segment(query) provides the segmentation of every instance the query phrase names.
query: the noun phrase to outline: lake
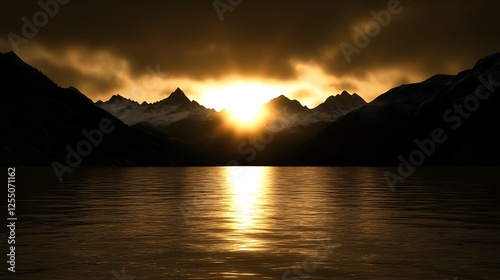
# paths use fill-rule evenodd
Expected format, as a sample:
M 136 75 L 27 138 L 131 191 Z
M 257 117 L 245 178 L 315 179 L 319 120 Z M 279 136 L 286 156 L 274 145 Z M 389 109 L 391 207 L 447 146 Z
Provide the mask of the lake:
M 392 192 L 384 176 L 386 168 L 286 167 L 182 167 L 176 168 L 81 168 L 66 176 L 62 183 L 58 182 L 50 168 L 17 168 L 16 273 L 7 273 L 8 279 L 114 279 L 118 280 L 165 279 L 441 279 L 500 279 L 500 168 L 421 168 Z M 2 235 L 2 248 L 6 248 L 6 235 Z M 2 273 L 7 271 L 5 260 Z

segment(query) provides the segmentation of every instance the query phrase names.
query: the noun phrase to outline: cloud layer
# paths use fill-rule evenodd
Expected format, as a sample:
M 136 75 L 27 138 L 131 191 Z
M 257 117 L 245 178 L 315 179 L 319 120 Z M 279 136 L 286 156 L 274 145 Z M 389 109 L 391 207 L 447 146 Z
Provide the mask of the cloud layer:
M 160 88 L 149 91 L 143 96 L 145 100 L 159 98 L 178 86 L 196 89 L 197 99 L 203 99 L 201 89 L 206 81 L 227 82 L 231 77 L 284 84 L 283 88 L 293 92 L 282 92 L 299 98 L 306 96 L 310 105 L 344 89 L 358 92 L 369 101 L 391 87 L 402 83 L 415 82 L 437 73 L 454 73 L 472 66 L 477 59 L 500 50 L 500 26 L 497 19 L 500 3 L 486 0 L 474 1 L 432 1 L 428 0 L 380 1 L 274 0 L 261 0 L 245 1 L 224 14 L 222 23 L 211 0 L 145 1 L 73 1 L 59 6 L 58 10 L 29 42 L 20 44 L 18 54 L 23 58 L 45 72 L 61 85 L 76 85 L 93 98 L 105 98 L 112 94 L 131 90 L 141 81 L 148 78 L 147 68 L 159 67 L 168 74 Z M 37 1 L 4 1 L 0 27 L 0 51 L 12 50 L 7 34 L 12 32 L 22 37 L 23 16 L 32 21 L 35 14 L 42 9 Z M 398 5 L 400 12 L 391 16 L 387 26 L 381 26 L 377 36 L 369 37 L 369 43 L 350 56 L 350 64 L 339 47 L 343 42 L 356 47 L 356 30 L 376 31 L 373 13 L 388 9 L 388 5 Z M 306 81 L 320 76 L 316 87 Z

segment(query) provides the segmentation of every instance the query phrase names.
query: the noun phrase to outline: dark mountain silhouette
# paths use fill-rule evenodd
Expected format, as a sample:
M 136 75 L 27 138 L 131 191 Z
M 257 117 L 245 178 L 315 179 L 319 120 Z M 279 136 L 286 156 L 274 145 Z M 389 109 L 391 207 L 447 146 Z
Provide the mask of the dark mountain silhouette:
M 184 105 L 191 104 L 191 102 L 187 97 L 183 91 L 179 88 L 177 88 L 169 97 L 163 100 L 163 103 L 166 105 Z
M 0 165 L 50 165 L 55 162 L 67 163 L 68 149 L 78 150 L 82 141 L 90 141 L 88 134 L 101 128 L 103 120 L 115 129 L 111 132 L 103 132 L 102 141 L 92 147 L 92 152 L 82 157 L 81 165 L 225 165 L 233 160 L 242 165 L 395 165 L 417 163 L 414 165 L 497 165 L 500 154 L 497 126 L 500 120 L 497 110 L 500 101 L 497 92 L 500 85 L 500 54 L 489 56 L 479 61 L 473 68 L 454 75 L 436 75 L 420 83 L 403 85 L 390 90 L 368 104 L 359 96 L 345 91 L 338 95 L 328 97 L 324 103 L 312 109 L 284 96 L 277 97 L 263 106 L 269 113 L 269 120 L 255 131 L 242 132 L 229 123 L 225 113 L 206 108 L 187 97 L 179 87 L 169 97 L 154 103 L 139 103 L 116 94 L 105 102 L 99 101 L 95 104 L 76 88 L 61 88 L 41 72 L 25 63 L 13 53 L 0 54 L 0 98 L 0 127 L 4 132 L 0 137 Z
M 263 106 L 275 118 L 271 118 L 271 121 L 275 122 L 278 117 L 283 123 L 285 118 L 289 126 L 306 126 L 321 122 L 325 123 L 332 122 L 342 116 L 366 104 L 364 100 L 356 94 L 351 95 L 346 90 L 341 94 L 328 97 L 325 102 L 319 105 L 315 109 L 310 109 L 302 105 L 299 101 L 290 99 L 283 95 L 282 95 L 272 100 Z
M 287 97 L 283 95 L 278 96 L 280 97 L 275 98 L 268 102 L 265 106 L 268 109 L 275 111 L 285 111 L 293 113 L 297 113 L 304 112 L 308 110 L 307 107 L 303 106 L 300 102 L 296 100 L 292 100 Z
M 195 101 L 191 101 L 180 88 L 177 88 L 169 97 L 165 99 L 154 104 L 154 105 L 161 106 L 178 106 L 178 110 L 192 110 L 202 108 L 206 109 L 200 105 Z
M 351 95 L 346 91 L 343 91 L 341 94 L 334 96 L 333 95 L 327 98 L 325 102 L 317 106 L 317 107 L 313 109 L 325 113 L 337 112 L 339 114 L 349 112 L 353 110 L 353 108 L 358 108 L 362 106 L 367 104 L 365 100 L 355 93 Z
M 219 112 L 206 108 L 191 100 L 179 88 L 166 99 L 150 104 L 145 102 L 141 104 L 135 101 L 119 96 L 114 96 L 106 102 L 99 101 L 95 104 L 113 114 L 124 122 L 137 128 L 146 128 L 159 131 L 169 136 L 172 141 L 188 150 L 192 151 L 211 164 L 224 165 L 230 160 L 246 158 L 244 154 L 242 156 L 240 145 L 259 134 L 267 131 L 272 133 L 276 140 L 268 144 L 266 151 L 260 151 L 258 156 L 249 163 L 270 162 L 280 154 L 287 153 L 313 136 L 329 123 L 341 116 L 367 103 L 358 96 L 346 93 L 328 99 L 329 105 L 320 110 L 312 110 L 302 105 L 296 100 L 292 100 L 282 95 L 272 100 L 263 106 L 268 113 L 268 119 L 258 131 L 246 132 L 237 131 L 228 119 L 233 116 L 226 110 Z M 287 144 L 282 146 L 282 142 Z
M 500 102 L 498 93 L 500 86 L 500 53 L 481 59 L 471 70 L 467 70 L 455 75 L 436 75 L 421 83 L 404 85 L 390 90 L 369 104 L 346 115 L 330 125 L 283 161 L 297 164 L 322 165 L 399 165 L 405 162 L 415 165 L 498 165 L 500 157 L 498 126 L 500 119 L 498 112 Z M 433 138 L 447 139 L 441 143 L 436 143 Z
M 125 123 L 131 125 L 140 124 L 154 126 L 167 126 L 179 121 L 186 119 L 195 119 L 203 121 L 218 119 L 223 119 L 232 115 L 226 110 L 217 113 L 213 110 L 205 108 L 195 101 L 191 101 L 184 93 L 181 89 L 177 88 L 168 98 L 162 100 L 151 104 L 146 102 L 140 104 L 136 101 L 125 98 L 119 95 L 115 95 L 105 102 L 101 101 L 96 102 L 96 105 L 104 109 L 118 117 Z M 273 99 L 263 106 L 270 116 L 269 123 L 273 123 L 280 119 L 282 122 L 285 118 L 289 126 L 305 126 L 319 122 L 331 122 L 343 115 L 366 104 L 364 100 L 356 94 L 351 95 L 344 91 L 342 94 L 330 97 L 322 104 L 312 110 L 302 105 L 299 101 L 290 99 L 283 95 Z M 125 118 L 122 111 L 130 111 Z
M 25 63 L 18 57 L 13 53 L 0 54 L 0 85 L 1 89 L 0 118 L 0 127 L 3 131 L 0 137 L 0 165 L 24 165 L 43 166 L 50 165 L 56 161 L 66 166 L 68 153 L 68 147 L 75 151 L 83 151 L 80 165 L 113 165 L 122 166 L 192 164 L 196 162 L 173 145 L 169 139 L 160 133 L 144 130 L 142 131 L 129 127 L 109 113 L 95 106 L 93 102 L 75 88 L 61 88 L 39 71 Z M 81 146 L 83 141 L 92 142 L 87 134 L 94 135 L 94 142 L 91 148 L 87 146 Z M 95 131 L 101 129 L 103 121 L 110 127 L 114 128 L 111 132 Z M 120 96 L 115 96 L 111 99 L 118 100 Z M 73 163 L 79 162 L 73 157 Z M 98 137 L 101 132 L 103 137 Z
M 128 99 L 119 95 L 115 95 L 105 102 L 101 101 L 96 102 L 96 105 L 114 115 L 128 125 L 142 124 L 152 126 L 162 126 L 171 124 L 187 118 L 194 118 L 201 119 L 206 118 L 211 119 L 216 111 L 205 108 L 195 101 L 191 101 L 180 88 L 178 88 L 166 98 L 157 102 L 151 103 L 144 102 L 140 104 L 134 100 Z

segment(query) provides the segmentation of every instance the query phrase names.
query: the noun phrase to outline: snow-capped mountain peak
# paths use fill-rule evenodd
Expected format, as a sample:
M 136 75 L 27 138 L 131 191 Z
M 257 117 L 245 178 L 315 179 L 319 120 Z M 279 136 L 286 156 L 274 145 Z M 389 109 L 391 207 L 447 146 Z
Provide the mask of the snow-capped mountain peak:
M 144 102 L 142 104 L 119 95 L 115 95 L 105 102 L 99 101 L 96 104 L 122 120 L 125 124 L 132 125 L 140 123 L 155 126 L 167 126 L 179 121 L 186 119 L 191 116 L 196 118 L 197 121 L 210 120 L 216 116 L 224 115 L 224 111 L 220 113 L 207 109 L 195 101 L 189 99 L 181 89 L 179 87 L 166 98 L 162 100 L 151 104 Z M 276 126 L 280 130 L 286 129 L 291 127 L 306 126 L 317 123 L 326 123 L 334 121 L 343 115 L 367 103 L 356 94 L 352 95 L 345 91 L 335 96 L 330 96 L 324 103 L 313 109 L 310 109 L 302 105 L 299 101 L 291 99 L 283 95 L 273 99 L 263 106 L 267 113 L 266 127 L 272 130 L 276 130 Z M 272 125 L 280 122 L 280 126 Z
M 142 123 L 157 126 L 168 125 L 188 117 L 192 114 L 201 114 L 211 118 L 213 111 L 206 108 L 200 105 L 195 101 L 191 101 L 179 87 L 166 98 L 160 101 L 153 103 L 144 102 L 140 104 L 137 102 L 118 95 L 113 96 L 106 102 L 99 101 L 95 104 L 121 119 L 125 124 L 132 125 Z

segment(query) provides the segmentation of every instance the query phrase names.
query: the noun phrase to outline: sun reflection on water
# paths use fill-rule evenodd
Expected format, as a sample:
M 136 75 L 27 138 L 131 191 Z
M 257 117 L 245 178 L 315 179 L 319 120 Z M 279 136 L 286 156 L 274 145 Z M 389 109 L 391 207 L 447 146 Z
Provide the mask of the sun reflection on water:
M 228 211 L 229 217 L 233 220 L 232 227 L 233 231 L 229 237 L 234 243 L 234 248 L 238 250 L 255 251 L 263 247 L 262 241 L 259 237 L 259 234 L 266 230 L 266 221 L 267 215 L 265 210 L 268 203 L 266 194 L 269 183 L 269 179 L 267 167 L 238 167 L 236 168 L 228 168 L 226 174 L 228 190 L 228 195 L 231 197 Z

